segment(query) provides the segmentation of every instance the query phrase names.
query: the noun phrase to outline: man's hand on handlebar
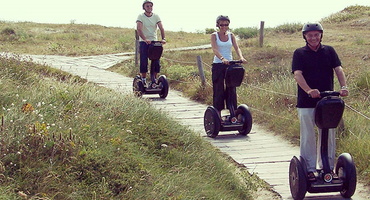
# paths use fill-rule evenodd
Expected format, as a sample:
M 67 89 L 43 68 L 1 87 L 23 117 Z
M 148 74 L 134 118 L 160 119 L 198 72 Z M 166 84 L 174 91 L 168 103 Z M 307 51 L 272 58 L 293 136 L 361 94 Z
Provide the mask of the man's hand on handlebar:
M 321 98 L 320 93 L 321 92 L 317 89 L 311 89 L 307 92 L 308 94 L 311 98 Z
M 345 88 L 341 89 L 339 92 L 341 97 L 342 96 L 348 96 L 349 94 L 349 93 L 348 89 L 343 89 Z
M 338 92 L 334 91 L 328 91 L 320 92 L 319 90 L 315 89 L 311 89 L 307 92 L 309 96 L 309 97 L 314 98 L 322 98 L 328 96 L 348 96 L 348 90 L 346 89 L 342 89 Z

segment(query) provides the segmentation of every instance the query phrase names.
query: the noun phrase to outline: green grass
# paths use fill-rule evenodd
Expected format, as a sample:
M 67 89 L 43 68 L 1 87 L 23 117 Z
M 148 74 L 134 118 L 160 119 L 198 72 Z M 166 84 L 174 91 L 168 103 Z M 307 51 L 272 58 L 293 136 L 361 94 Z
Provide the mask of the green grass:
M 0 57 L 0 81 L 0 99 L 2 124 L 0 134 L 0 197 L 4 199 L 22 199 L 21 194 L 33 199 L 180 199 L 252 199 L 259 190 L 266 190 L 265 185 L 254 175 L 250 175 L 244 168 L 240 168 L 211 145 L 196 134 L 154 108 L 147 102 L 130 95 L 122 95 L 60 71 L 10 57 Z
M 41 24 L 29 22 L 21 22 L 13 23 L 0 21 L 0 51 L 19 53 L 27 53 L 41 55 L 64 55 L 71 56 L 94 55 L 128 52 L 135 52 L 135 32 L 133 29 L 110 27 L 105 27 L 97 25 L 67 24 Z M 206 44 L 209 38 L 200 33 L 198 34 L 182 32 L 174 32 L 168 31 L 166 34 L 167 41 L 166 48 L 174 48 Z

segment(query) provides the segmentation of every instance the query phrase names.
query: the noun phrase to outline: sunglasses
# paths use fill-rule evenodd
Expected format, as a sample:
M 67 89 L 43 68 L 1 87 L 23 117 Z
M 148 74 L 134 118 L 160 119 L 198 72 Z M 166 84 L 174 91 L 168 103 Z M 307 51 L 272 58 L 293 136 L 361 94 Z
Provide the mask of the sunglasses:
M 225 27 L 226 25 L 226 27 L 230 25 L 228 24 L 221 24 L 218 26 Z

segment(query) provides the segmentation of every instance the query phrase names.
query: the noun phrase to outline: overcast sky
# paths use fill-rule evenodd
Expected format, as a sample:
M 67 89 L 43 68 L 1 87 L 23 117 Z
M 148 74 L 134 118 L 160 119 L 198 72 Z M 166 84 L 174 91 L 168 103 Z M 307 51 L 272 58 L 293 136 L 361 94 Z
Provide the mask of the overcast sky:
M 306 1 L 294 0 L 255 0 L 251 2 L 244 0 L 186 0 L 182 1 L 170 0 L 153 0 L 154 4 L 153 11 L 160 15 L 165 29 L 173 31 L 183 31 L 190 32 L 203 31 L 207 28 L 215 28 L 215 20 L 218 15 L 228 15 L 231 20 L 230 28 L 249 27 L 258 27 L 261 21 L 265 21 L 265 27 L 273 27 L 287 23 L 304 23 L 310 21 L 318 21 L 351 5 L 361 5 L 370 6 L 370 0 L 310 0 Z M 43 0 L 3 0 L 0 7 L 0 20 L 17 22 L 22 21 L 26 21 L 44 23 L 59 23 L 68 24 L 72 22 L 80 24 L 96 24 L 117 27 L 135 28 L 135 22 L 138 14 L 143 12 L 142 7 L 143 0 L 106 0 L 102 1 L 82 0 L 65 0 L 61 1 Z

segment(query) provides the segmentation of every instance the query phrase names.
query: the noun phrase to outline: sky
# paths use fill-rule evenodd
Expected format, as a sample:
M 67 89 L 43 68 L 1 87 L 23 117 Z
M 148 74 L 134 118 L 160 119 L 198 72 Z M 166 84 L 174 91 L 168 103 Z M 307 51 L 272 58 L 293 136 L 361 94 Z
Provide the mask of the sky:
M 159 15 L 166 30 L 173 31 L 198 32 L 203 31 L 207 28 L 215 28 L 215 21 L 218 15 L 225 15 L 229 16 L 231 21 L 230 28 L 251 27 L 259 27 L 261 21 L 264 21 L 265 27 L 274 27 L 288 23 L 301 23 L 319 21 L 323 18 L 340 11 L 349 6 L 354 5 L 359 5 L 370 6 L 370 0 L 310 0 L 306 1 L 294 0 L 256 0 L 252 1 L 240 0 L 186 0 L 182 1 L 170 0 L 152 0 L 154 4 L 153 12 Z M 30 22 L 45 23 L 68 24 L 72 23 L 81 24 L 96 24 L 111 27 L 136 28 L 136 19 L 138 15 L 143 12 L 142 7 L 143 0 L 106 0 L 102 1 L 84 0 L 65 0 L 61 1 L 45 0 L 5 0 L 1 3 L 0 10 L 0 21 L 22 22 L 26 21 Z

